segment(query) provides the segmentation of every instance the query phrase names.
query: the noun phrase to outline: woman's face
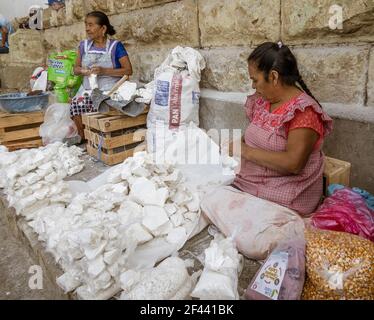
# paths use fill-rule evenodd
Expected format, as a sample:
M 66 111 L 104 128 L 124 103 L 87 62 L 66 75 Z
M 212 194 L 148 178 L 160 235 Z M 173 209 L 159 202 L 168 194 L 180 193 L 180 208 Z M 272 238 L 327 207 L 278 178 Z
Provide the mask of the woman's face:
M 86 18 L 85 23 L 86 32 L 89 39 L 93 40 L 98 39 L 104 36 L 106 31 L 106 26 L 102 26 L 97 23 L 97 18 L 89 16 L 89 17 Z
M 274 87 L 272 82 L 270 78 L 266 81 L 264 73 L 258 69 L 256 63 L 252 62 L 250 62 L 248 66 L 249 75 L 251 80 L 252 80 L 252 88 L 256 90 L 256 92 L 266 100 L 272 100 L 274 91 Z

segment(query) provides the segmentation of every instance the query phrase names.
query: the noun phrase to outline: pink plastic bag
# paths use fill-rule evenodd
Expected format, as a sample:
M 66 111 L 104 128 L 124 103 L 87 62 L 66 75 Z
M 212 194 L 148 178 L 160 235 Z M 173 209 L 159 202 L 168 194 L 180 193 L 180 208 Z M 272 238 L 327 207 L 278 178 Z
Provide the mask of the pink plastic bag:
M 312 217 L 312 225 L 318 228 L 328 230 L 345 232 L 361 236 L 374 242 L 374 213 L 366 204 L 365 200 L 358 194 L 347 188 L 346 188 L 335 191 L 331 197 L 326 198 L 324 202 L 318 209 Z

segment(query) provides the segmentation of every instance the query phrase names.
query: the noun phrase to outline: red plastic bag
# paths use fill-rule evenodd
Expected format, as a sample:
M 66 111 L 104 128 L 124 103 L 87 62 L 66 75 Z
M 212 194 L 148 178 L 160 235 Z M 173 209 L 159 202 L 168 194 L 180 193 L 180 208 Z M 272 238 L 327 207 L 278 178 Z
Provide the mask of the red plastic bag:
M 345 232 L 361 236 L 374 242 L 374 212 L 366 204 L 365 200 L 358 194 L 348 188 L 344 188 L 336 191 L 329 197 L 325 199 L 324 203 L 320 206 L 316 212 L 312 217 L 312 225 L 320 229 Z

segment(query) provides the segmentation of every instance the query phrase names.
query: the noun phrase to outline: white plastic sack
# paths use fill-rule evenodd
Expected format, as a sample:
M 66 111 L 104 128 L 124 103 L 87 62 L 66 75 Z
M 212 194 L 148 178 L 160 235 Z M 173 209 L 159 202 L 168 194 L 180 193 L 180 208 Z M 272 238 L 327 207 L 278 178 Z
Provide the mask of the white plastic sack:
M 162 64 L 155 71 L 153 97 L 147 120 L 147 126 L 149 130 L 158 123 L 166 125 L 171 129 L 177 129 L 184 126 L 192 121 L 198 125 L 199 123 L 199 104 L 200 92 L 199 83 L 201 70 L 205 68 L 205 63 L 204 59 L 199 52 L 191 48 L 183 48 L 178 46 L 173 50 Z
M 44 71 L 44 68 L 40 67 L 39 67 L 34 70 L 30 80 L 30 87 L 32 91 L 41 90 L 45 92 L 47 87 L 47 81 L 48 75 L 47 71 Z
M 42 138 L 44 146 L 45 145 L 56 142 L 62 142 L 66 138 L 72 138 L 78 135 L 78 131 L 75 123 L 71 120 L 70 115 L 70 105 L 68 104 L 56 103 L 49 106 L 44 116 L 44 123 L 40 126 L 39 133 Z
M 206 215 L 217 228 L 227 236 L 233 234 L 234 231 L 239 230 L 235 239 L 238 250 L 249 258 L 259 260 L 265 259 L 280 241 L 298 236 L 302 238 L 304 231 L 304 223 L 301 217 L 295 212 L 287 208 L 266 200 L 262 199 L 228 186 L 218 188 L 205 196 L 201 203 L 202 212 Z
M 172 51 L 159 67 L 155 71 L 155 80 L 159 75 L 159 74 L 163 72 L 167 66 L 175 66 L 180 67 L 186 65 L 188 70 L 190 74 L 195 80 L 199 82 L 201 78 L 201 71 L 205 68 L 206 64 L 204 59 L 202 55 L 198 51 L 194 49 L 189 47 L 185 47 L 177 46 Z

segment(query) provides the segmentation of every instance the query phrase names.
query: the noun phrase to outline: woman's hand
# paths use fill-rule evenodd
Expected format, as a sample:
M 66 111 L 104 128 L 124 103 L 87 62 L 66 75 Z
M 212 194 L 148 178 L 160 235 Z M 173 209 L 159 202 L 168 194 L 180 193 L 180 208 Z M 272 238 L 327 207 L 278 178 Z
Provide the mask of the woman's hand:
M 104 75 L 105 71 L 104 68 L 103 68 L 99 66 L 93 66 L 90 70 L 90 74 L 95 74 L 101 76 L 99 75 Z
M 76 71 L 78 71 L 78 74 L 80 74 L 84 76 L 89 76 L 91 74 L 90 69 L 82 68 L 80 68 Z

